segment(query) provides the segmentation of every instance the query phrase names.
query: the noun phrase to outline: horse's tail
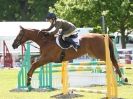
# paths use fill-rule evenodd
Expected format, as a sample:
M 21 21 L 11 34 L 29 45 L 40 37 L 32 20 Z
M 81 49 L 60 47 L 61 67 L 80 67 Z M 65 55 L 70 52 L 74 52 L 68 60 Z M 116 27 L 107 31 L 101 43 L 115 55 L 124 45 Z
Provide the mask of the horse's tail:
M 109 45 L 110 53 L 110 57 L 113 63 L 115 60 L 115 63 L 119 64 L 118 63 L 115 55 L 114 46 L 112 41 L 109 37 Z
M 109 39 L 109 44 L 110 56 L 112 62 L 112 64 L 114 60 L 117 64 L 117 61 L 115 55 L 113 43 L 110 37 L 109 37 L 108 41 Z M 103 35 L 104 37 L 106 36 L 104 35 Z
M 109 38 L 109 44 L 110 56 L 112 63 L 115 68 L 117 73 L 118 73 L 119 77 L 122 77 L 122 75 L 120 71 L 119 66 L 117 60 L 115 56 L 114 48 L 112 40 Z

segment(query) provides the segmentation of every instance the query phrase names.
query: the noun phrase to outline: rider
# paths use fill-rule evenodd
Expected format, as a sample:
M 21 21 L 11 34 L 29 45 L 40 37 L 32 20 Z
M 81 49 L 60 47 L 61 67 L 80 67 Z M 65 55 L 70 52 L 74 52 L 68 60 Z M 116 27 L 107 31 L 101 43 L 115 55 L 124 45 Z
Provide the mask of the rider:
M 59 29 L 62 29 L 62 32 L 59 34 L 63 36 L 63 39 L 73 45 L 73 46 L 75 50 L 76 52 L 79 47 L 79 45 L 74 42 L 72 38 L 68 37 L 72 35 L 78 35 L 74 33 L 76 33 L 75 30 L 76 29 L 75 25 L 74 25 L 71 23 L 65 20 L 57 18 L 55 14 L 53 13 L 48 13 L 46 19 L 46 21 L 51 23 L 51 25 L 48 29 L 44 29 L 40 31 L 43 32 L 48 32 L 50 34 L 54 35 L 59 32 Z M 55 28 L 55 30 L 54 31 L 50 31 L 54 26 Z

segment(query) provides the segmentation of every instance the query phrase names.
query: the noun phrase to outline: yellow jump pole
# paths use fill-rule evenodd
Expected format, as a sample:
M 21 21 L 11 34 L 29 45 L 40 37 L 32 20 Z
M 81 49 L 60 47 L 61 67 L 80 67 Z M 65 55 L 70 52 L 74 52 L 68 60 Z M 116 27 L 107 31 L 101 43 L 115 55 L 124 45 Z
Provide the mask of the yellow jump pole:
M 68 73 L 67 69 L 68 63 L 69 62 L 66 61 L 62 62 L 62 91 L 63 95 L 69 94 L 68 93 Z
M 105 44 L 106 60 L 106 70 L 107 74 L 106 72 L 107 86 L 107 99 L 117 98 L 118 94 L 117 89 L 117 82 L 115 78 L 116 78 L 114 72 L 111 59 L 110 58 L 109 43 L 109 36 L 107 35 L 105 35 L 105 42 L 104 40 Z

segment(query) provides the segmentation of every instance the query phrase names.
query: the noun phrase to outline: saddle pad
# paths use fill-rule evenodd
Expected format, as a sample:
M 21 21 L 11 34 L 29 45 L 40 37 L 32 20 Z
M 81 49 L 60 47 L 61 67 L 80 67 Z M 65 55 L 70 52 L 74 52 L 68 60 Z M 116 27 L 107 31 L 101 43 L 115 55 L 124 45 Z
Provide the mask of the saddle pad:
M 56 38 L 56 42 L 59 47 L 63 49 L 67 49 L 73 46 L 71 44 L 67 42 L 62 39 L 62 36 L 57 36 Z M 72 38 L 75 43 L 79 45 L 79 40 L 78 36 L 75 38 L 76 37 Z

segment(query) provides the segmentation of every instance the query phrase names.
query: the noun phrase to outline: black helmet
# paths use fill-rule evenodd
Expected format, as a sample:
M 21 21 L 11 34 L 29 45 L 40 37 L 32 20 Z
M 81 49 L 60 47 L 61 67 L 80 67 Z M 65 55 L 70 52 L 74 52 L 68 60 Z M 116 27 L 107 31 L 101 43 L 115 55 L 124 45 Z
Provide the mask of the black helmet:
M 56 19 L 56 15 L 53 13 L 48 13 L 46 19 Z

